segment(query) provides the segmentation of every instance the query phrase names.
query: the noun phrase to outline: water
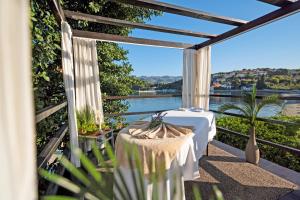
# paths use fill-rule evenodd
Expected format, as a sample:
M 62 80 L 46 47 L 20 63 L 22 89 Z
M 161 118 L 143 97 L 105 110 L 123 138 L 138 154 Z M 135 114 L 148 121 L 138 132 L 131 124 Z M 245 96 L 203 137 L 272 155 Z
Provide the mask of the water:
M 135 99 L 131 99 L 127 100 L 130 106 L 128 110 L 128 112 L 140 112 L 145 111 L 164 110 L 176 109 L 180 107 L 181 107 L 181 97 L 167 97 L 165 98 L 155 98 Z M 148 115 L 138 115 L 126 116 L 126 120 L 129 122 L 144 118 L 150 115 L 151 114 L 146 114 Z
M 128 112 L 140 112 L 144 111 L 163 110 L 176 109 L 180 107 L 181 107 L 181 97 L 166 97 L 162 98 L 151 98 L 135 99 L 131 99 L 127 100 L 130 106 Z M 218 110 L 218 109 L 222 104 L 227 103 L 233 103 L 237 104 L 241 101 L 237 98 L 221 97 L 211 97 L 210 100 L 210 109 L 214 110 Z M 262 117 L 269 117 L 274 116 L 280 112 L 283 109 L 277 106 L 268 106 L 266 107 L 260 111 L 259 116 Z M 144 115 L 138 115 L 126 116 L 126 120 L 129 122 L 144 118 L 151 115 L 152 114 L 148 114 Z M 236 95 L 240 95 L 240 91 L 233 91 L 229 92 L 228 91 L 224 92 L 218 92 L 218 94 Z M 258 91 L 258 95 L 264 95 L 267 93 L 259 92 Z M 268 95 L 270 94 L 269 92 Z

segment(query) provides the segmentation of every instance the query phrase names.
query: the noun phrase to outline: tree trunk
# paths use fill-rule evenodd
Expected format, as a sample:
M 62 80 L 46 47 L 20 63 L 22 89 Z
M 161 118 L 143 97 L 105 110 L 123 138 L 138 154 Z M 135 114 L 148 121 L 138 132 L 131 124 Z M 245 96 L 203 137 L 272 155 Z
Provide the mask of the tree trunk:
M 250 137 L 246 146 L 245 155 L 247 163 L 248 162 L 257 165 L 259 161 L 260 157 L 260 154 L 259 149 L 257 145 L 255 133 L 255 127 L 253 126 L 250 127 L 249 133 Z

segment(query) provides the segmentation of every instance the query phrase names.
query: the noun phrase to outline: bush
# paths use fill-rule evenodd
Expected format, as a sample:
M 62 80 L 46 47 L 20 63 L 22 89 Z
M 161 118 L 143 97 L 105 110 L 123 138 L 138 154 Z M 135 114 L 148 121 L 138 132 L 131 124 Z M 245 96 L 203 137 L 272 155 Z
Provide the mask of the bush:
M 258 121 L 256 124 L 256 134 L 258 138 L 270 141 L 278 144 L 282 144 L 288 146 L 300 149 L 300 126 L 286 126 L 282 125 L 274 124 Z M 300 157 L 295 155 L 270 146 L 266 145 L 259 144 L 260 149 L 261 153 L 261 157 L 293 170 L 300 172 Z M 217 119 L 217 126 L 226 128 L 230 130 L 236 131 L 246 135 L 248 134 L 249 125 L 245 119 L 234 117 L 221 117 Z M 221 132 L 218 132 L 217 136 L 217 140 L 225 143 L 240 149 L 244 150 L 246 146 L 247 139 Z M 277 120 L 295 122 L 300 123 L 300 117 L 277 116 L 272 118 Z

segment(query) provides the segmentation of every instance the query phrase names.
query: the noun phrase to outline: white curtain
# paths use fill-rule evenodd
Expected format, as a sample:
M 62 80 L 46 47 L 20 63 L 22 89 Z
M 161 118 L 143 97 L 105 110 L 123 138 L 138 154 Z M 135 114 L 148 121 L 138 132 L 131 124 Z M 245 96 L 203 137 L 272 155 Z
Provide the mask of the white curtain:
M 208 111 L 209 107 L 209 95 L 211 75 L 211 47 L 209 46 L 198 50 L 190 49 L 185 49 L 183 53 L 183 74 L 182 97 L 182 107 L 189 108 L 189 107 L 202 108 Z
M 101 94 L 99 74 L 99 70 L 97 56 L 96 40 L 81 38 L 73 38 L 74 54 L 75 73 L 76 93 L 76 109 L 81 110 L 87 106 L 91 108 L 94 112 L 96 116 L 96 120 L 100 125 L 104 120 L 103 116 L 102 99 Z
M 31 70 L 31 46 L 29 24 L 29 1 L 25 0 L 12 0 L 8 1 L 0 1 L 0 158 L 1 162 L 0 179 L 0 200 L 21 200 L 25 199 L 32 200 L 37 199 L 36 159 L 35 138 L 34 113 L 33 102 L 33 92 Z
M 62 45 L 62 58 L 63 72 L 63 76 L 68 104 L 68 117 L 70 141 L 71 151 L 75 148 L 79 148 L 78 139 L 78 135 L 76 119 L 75 103 L 75 99 L 74 76 L 73 56 L 72 39 L 72 32 L 70 27 L 68 23 L 63 21 L 61 25 L 62 42 L 61 47 Z M 72 163 L 79 167 L 80 163 L 77 157 L 72 153 L 71 154 L 71 159 Z

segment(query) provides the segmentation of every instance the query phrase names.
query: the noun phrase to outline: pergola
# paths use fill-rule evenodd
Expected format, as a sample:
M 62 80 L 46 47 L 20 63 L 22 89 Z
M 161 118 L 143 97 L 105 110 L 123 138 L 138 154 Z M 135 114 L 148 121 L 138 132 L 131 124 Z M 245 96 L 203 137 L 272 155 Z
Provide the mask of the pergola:
M 112 25 L 128 27 L 134 28 L 174 34 L 204 38 L 208 38 L 209 39 L 199 44 L 189 44 L 176 42 L 132 37 L 128 37 L 116 35 L 78 30 L 73 30 L 73 37 L 81 37 L 94 39 L 104 41 L 120 42 L 127 43 L 165 47 L 184 49 L 185 48 L 198 49 L 221 42 L 247 32 L 281 19 L 300 11 L 300 2 L 296 0 L 257 0 L 259 1 L 280 7 L 278 9 L 265 15 L 251 21 L 247 21 L 205 12 L 162 2 L 149 0 L 110 0 L 114 2 L 122 3 L 140 7 L 152 9 L 168 13 L 204 20 L 234 26 L 234 28 L 228 31 L 218 35 L 202 32 L 196 32 L 182 29 L 178 29 L 166 27 L 133 22 L 88 14 L 66 10 L 63 10 L 56 1 L 52 1 L 52 8 L 55 14 L 57 21 L 59 22 L 68 18 L 78 20 L 85 20 L 89 22 L 93 22 Z
M 205 12 L 188 8 L 161 2 L 149 0 L 110 0 L 113 2 L 131 5 L 160 11 L 193 18 L 234 26 L 234 28 L 219 35 L 202 32 L 196 32 L 188 30 L 152 25 L 111 18 L 83 13 L 66 10 L 63 10 L 56 0 L 52 1 L 52 8 L 59 23 L 65 22 L 69 19 L 78 20 L 82 20 L 90 22 L 104 24 L 148 30 L 154 31 L 203 38 L 208 39 L 200 44 L 189 44 L 172 41 L 167 41 L 134 37 L 116 35 L 104 33 L 94 32 L 72 29 L 73 43 L 75 38 L 80 38 L 111 42 L 125 43 L 149 46 L 184 49 L 184 58 L 183 87 L 188 89 L 183 89 L 182 100 L 184 107 L 193 107 L 193 99 L 197 99 L 200 107 L 208 109 L 209 96 L 210 70 L 210 46 L 255 29 L 298 12 L 300 11 L 300 1 L 290 0 L 259 0 L 262 2 L 271 4 L 280 8 L 251 21 L 247 21 Z M 285 150 L 299 154 L 297 150 L 284 147 Z M 271 143 L 268 141 L 259 141 L 270 145 L 278 146 L 278 144 Z M 196 88 L 202 88 L 198 92 L 193 91 L 197 84 Z M 199 57 L 193 57 L 196 51 L 199 53 Z M 204 97 L 201 104 L 199 95 Z M 201 71 L 193 71 L 194 68 L 197 68 Z M 202 64 L 194 64 L 200 60 Z M 203 74 L 199 76 L 193 76 L 193 74 Z M 198 94 L 193 96 L 193 92 Z
M 198 50 L 209 47 L 208 54 L 200 58 L 206 61 L 206 57 L 209 56 L 209 66 L 205 66 L 206 70 L 196 73 L 205 74 L 207 75 L 195 77 L 188 75 L 184 79 L 192 79 L 188 81 L 183 81 L 183 88 L 186 86 L 193 87 L 191 82 L 196 82 L 202 86 L 202 91 L 198 95 L 205 96 L 209 95 L 209 83 L 199 83 L 202 82 L 210 82 L 210 54 L 210 46 L 263 26 L 275 21 L 296 13 L 300 11 L 300 1 L 294 0 L 258 0 L 258 1 L 272 5 L 277 6 L 278 9 L 265 15 L 251 21 L 247 21 L 230 17 L 218 15 L 180 6 L 152 0 L 109 0 L 112 2 L 119 3 L 151 9 L 169 13 L 208 21 L 223 24 L 234 26 L 231 30 L 218 35 L 202 32 L 198 32 L 182 29 L 178 29 L 167 27 L 133 22 L 78 12 L 67 10 L 63 10 L 57 1 L 53 0 L 51 1 L 51 6 L 56 18 L 57 22 L 67 21 L 67 19 L 80 20 L 96 23 L 141 29 L 187 36 L 206 38 L 207 40 L 199 44 L 189 44 L 172 41 L 167 41 L 134 37 L 116 35 L 104 33 L 94 32 L 72 29 L 72 38 L 81 38 L 92 39 L 100 41 L 134 44 L 148 46 L 183 49 Z M 188 60 L 186 64 L 187 68 L 184 67 L 184 74 L 188 73 L 192 74 L 196 72 L 185 71 L 188 68 L 193 68 L 193 59 L 190 55 L 183 59 Z M 193 89 L 188 89 L 187 95 L 182 95 L 182 99 L 183 103 L 197 97 L 191 93 Z M 153 113 L 153 111 L 147 112 L 119 113 L 108 114 L 108 116 L 114 116 Z M 126 99 L 131 97 L 109 97 L 106 99 Z M 202 106 L 206 107 L 208 110 L 208 99 Z M 187 107 L 193 107 L 194 105 L 188 104 Z M 153 98 L 156 98 L 156 94 Z
M 12 27 L 7 26 L 6 29 L 0 29 L 1 42 L 4 41 L 8 43 L 0 43 L 1 48 L 0 53 L 0 64 L 4 64 L 8 65 L 4 72 L 0 67 L 0 97 L 4 99 L 0 106 L 6 112 L 0 112 L 1 120 L 5 118 L 5 123 L 0 123 L 2 130 L 7 130 L 7 134 L 1 134 L 1 156 L 3 156 L 3 161 L 4 169 L 0 171 L 1 179 L 1 186 L 3 183 L 3 196 L 7 199 L 36 199 L 36 159 L 34 143 L 34 122 L 38 122 L 56 112 L 67 105 L 66 103 L 54 106 L 39 113 L 34 121 L 32 85 L 30 76 L 31 72 L 29 43 L 28 4 L 14 0 L 11 2 L 0 2 L 0 11 L 6 14 L 8 20 L 1 19 L 2 24 L 7 25 L 11 23 Z M 259 0 L 259 1 L 276 6 L 278 9 L 265 15 L 251 21 L 247 21 L 213 14 L 201 11 L 156 1 L 148 0 L 110 0 L 114 2 L 129 4 L 135 6 L 152 9 L 179 15 L 223 24 L 232 25 L 232 29 L 219 35 L 172 28 L 139 23 L 76 12 L 62 9 L 57 0 L 49 0 L 50 4 L 58 24 L 68 19 L 83 20 L 93 22 L 141 29 L 195 37 L 206 38 L 207 40 L 199 44 L 188 44 L 177 42 L 123 36 L 78 30 L 72 30 L 74 37 L 80 37 L 106 41 L 136 44 L 162 47 L 197 50 L 226 40 L 296 13 L 300 11 L 300 1 L 294 0 Z M 56 139 L 50 141 L 45 154 L 42 158 L 42 162 L 49 158 L 59 144 L 66 133 L 68 128 L 65 124 L 55 135 Z M 291 152 L 299 154 L 299 150 L 281 145 L 276 145 Z M 262 140 L 263 143 L 276 146 L 271 142 Z M 2 58 L 2 49 L 6 49 Z M 11 156 L 14 151 L 18 153 Z M 18 113 L 14 116 L 10 113 Z M 24 187 L 22 191 L 18 189 Z M 24 178 L 24 182 L 20 181 Z

